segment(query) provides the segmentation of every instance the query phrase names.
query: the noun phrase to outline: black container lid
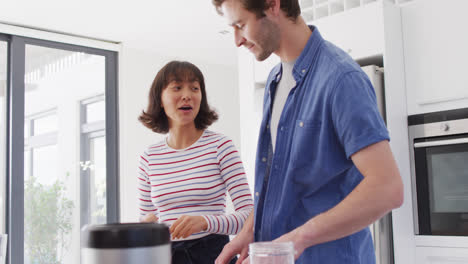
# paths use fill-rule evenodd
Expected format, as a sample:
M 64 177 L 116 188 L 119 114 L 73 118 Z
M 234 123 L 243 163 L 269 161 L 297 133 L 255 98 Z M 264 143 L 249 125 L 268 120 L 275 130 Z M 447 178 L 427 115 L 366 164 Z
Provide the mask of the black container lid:
M 148 247 L 169 244 L 170 240 L 169 228 L 165 224 L 149 223 L 128 223 L 124 224 L 110 224 L 86 226 L 82 228 L 82 248 L 99 248 L 103 249 L 118 248 L 125 248 Z

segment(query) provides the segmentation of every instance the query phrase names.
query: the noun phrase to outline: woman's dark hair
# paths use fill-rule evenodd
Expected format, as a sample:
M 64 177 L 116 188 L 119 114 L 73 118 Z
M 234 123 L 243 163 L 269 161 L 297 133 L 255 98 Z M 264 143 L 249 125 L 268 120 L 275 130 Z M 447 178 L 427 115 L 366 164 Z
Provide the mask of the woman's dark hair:
M 161 96 L 162 92 L 170 82 L 175 81 L 181 82 L 186 81 L 192 82 L 197 81 L 200 85 L 202 97 L 200 105 L 200 109 L 195 119 L 195 125 L 197 129 L 201 130 L 205 129 L 218 119 L 217 113 L 209 107 L 206 94 L 204 78 L 199 68 L 190 62 L 182 61 L 171 61 L 159 70 L 150 88 L 148 106 L 146 110 L 142 112 L 138 119 L 142 124 L 157 133 L 161 133 L 166 134 L 169 130 L 169 126 L 168 119 L 161 103 Z
M 234 0 L 236 1 L 240 1 L 243 6 L 246 10 L 251 12 L 255 14 L 257 18 L 261 18 L 266 16 L 264 11 L 270 7 L 269 0 Z M 300 5 L 298 0 L 280 0 L 280 8 L 286 15 L 290 20 L 295 21 L 301 13 Z M 221 8 L 221 5 L 227 0 L 211 0 L 216 9 L 219 14 L 223 15 Z

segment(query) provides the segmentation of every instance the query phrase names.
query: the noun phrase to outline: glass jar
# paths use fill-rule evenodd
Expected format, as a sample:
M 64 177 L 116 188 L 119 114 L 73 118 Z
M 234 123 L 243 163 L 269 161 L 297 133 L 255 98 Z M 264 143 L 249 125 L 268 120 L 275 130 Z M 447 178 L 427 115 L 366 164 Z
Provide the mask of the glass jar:
M 249 244 L 249 252 L 250 264 L 294 264 L 294 246 L 292 242 L 258 242 Z

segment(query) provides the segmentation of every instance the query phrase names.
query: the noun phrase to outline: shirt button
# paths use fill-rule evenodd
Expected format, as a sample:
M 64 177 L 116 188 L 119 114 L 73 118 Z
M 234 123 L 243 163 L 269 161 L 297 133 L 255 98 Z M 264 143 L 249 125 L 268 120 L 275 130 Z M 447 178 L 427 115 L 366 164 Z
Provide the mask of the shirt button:
M 256 196 L 258 197 L 259 196 L 259 192 L 256 192 L 255 195 Z
M 299 124 L 300 127 L 303 127 L 304 125 L 303 121 L 302 123 L 301 121 Z
M 279 166 L 277 165 L 274 166 L 275 169 L 279 169 Z
M 269 125 L 267 125 L 266 128 L 269 129 Z
M 263 162 L 266 162 L 267 160 L 264 156 L 262 159 Z
M 303 68 L 302 73 L 305 73 L 306 71 L 306 69 L 304 69 Z
M 284 127 L 283 126 L 280 128 L 282 132 L 283 130 L 284 132 Z

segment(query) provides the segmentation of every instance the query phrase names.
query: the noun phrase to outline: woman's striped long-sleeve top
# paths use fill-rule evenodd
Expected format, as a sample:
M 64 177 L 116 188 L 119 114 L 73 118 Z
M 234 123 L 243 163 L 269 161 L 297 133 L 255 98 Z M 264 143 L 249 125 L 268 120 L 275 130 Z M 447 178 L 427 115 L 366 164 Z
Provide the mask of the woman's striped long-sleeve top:
M 140 158 L 138 177 L 138 188 L 140 216 L 152 212 L 159 218 L 159 222 L 170 225 L 182 215 L 199 215 L 204 217 L 208 224 L 207 230 L 194 234 L 183 240 L 196 239 L 212 233 L 233 235 L 240 231 L 244 222 L 253 208 L 253 202 L 241 159 L 232 141 L 222 134 L 205 130 L 200 139 L 188 148 L 180 150 L 173 149 L 168 146 L 165 140 L 148 148 Z M 229 194 L 235 210 L 232 214 L 226 214 L 226 190 Z

